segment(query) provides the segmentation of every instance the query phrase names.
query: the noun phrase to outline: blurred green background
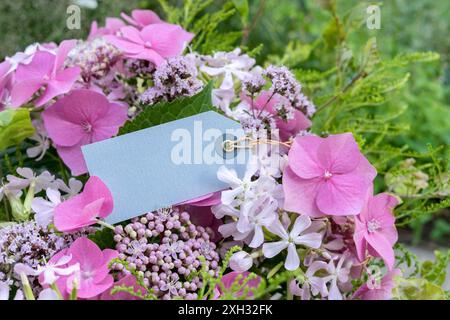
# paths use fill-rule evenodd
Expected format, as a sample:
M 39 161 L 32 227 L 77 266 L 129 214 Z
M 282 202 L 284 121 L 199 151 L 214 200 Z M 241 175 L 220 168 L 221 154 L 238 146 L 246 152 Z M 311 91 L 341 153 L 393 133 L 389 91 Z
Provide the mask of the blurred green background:
M 450 145 L 450 119 L 449 115 L 450 101 L 450 38 L 448 34 L 450 27 L 450 1 L 422 0 L 390 0 L 373 2 L 381 7 L 381 30 L 370 30 L 363 25 L 351 33 L 347 42 L 350 47 L 359 48 L 371 37 L 376 37 L 378 47 L 383 57 L 392 57 L 399 53 L 418 51 L 434 51 L 439 53 L 441 57 L 440 61 L 426 64 L 418 64 L 409 69 L 411 75 L 409 82 L 392 103 L 400 103 L 409 105 L 407 110 L 398 121 L 410 123 L 411 131 L 395 138 L 394 144 L 400 146 L 407 144 L 413 149 L 420 152 L 426 151 L 428 143 L 446 148 Z M 0 59 L 12 55 L 34 42 L 60 41 L 67 38 L 86 38 L 92 20 L 97 20 L 100 24 L 104 24 L 104 17 L 117 16 L 123 11 L 129 12 L 136 7 L 151 8 L 161 13 L 158 1 L 126 0 L 78 0 L 88 6 L 81 7 L 81 30 L 70 30 L 66 27 L 67 7 L 77 1 L 61 0 L 1 0 L 0 5 Z M 250 16 L 247 26 L 243 27 L 239 17 L 220 27 L 229 30 L 242 30 L 244 34 L 242 45 L 253 48 L 263 43 L 262 51 L 257 57 L 258 61 L 276 60 L 278 56 L 283 56 L 290 41 L 307 44 L 314 43 L 315 39 L 321 36 L 330 19 L 330 12 L 324 9 L 329 1 L 323 0 L 251 0 L 249 10 Z M 445 210 L 432 219 L 425 218 L 413 224 L 411 241 L 416 244 L 424 238 L 446 245 L 445 240 L 450 234 L 449 212 Z M 324 56 L 314 61 L 308 60 L 304 66 L 301 59 L 287 62 L 290 67 L 315 68 L 320 69 L 328 57 Z M 344 14 L 356 6 L 361 5 L 361 0 L 340 0 L 338 4 L 339 12 Z M 209 10 L 220 8 L 225 1 L 215 0 Z M 95 8 L 89 8 L 89 4 L 97 4 Z M 170 1 L 182 5 L 183 1 Z

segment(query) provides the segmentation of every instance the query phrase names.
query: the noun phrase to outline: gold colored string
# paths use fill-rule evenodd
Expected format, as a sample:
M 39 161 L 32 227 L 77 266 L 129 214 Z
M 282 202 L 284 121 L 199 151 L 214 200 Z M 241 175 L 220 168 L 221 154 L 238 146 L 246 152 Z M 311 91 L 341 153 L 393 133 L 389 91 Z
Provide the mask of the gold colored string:
M 236 140 L 226 140 L 222 142 L 222 146 L 224 151 L 228 152 L 232 152 L 236 149 L 249 149 L 261 144 L 277 145 L 281 145 L 290 148 L 292 144 L 292 140 L 284 142 L 276 140 L 266 139 L 254 139 L 250 137 L 246 136 L 240 138 Z

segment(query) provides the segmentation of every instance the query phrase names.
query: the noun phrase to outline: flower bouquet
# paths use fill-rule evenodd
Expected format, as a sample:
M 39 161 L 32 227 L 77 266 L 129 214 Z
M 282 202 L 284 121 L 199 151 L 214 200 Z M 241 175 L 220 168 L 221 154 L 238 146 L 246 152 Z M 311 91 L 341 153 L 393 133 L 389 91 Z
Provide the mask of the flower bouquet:
M 179 25 L 166 22 L 151 10 L 133 10 L 130 15 L 122 13 L 121 18 L 108 18 L 103 27 L 93 21 L 88 39 L 35 44 L 0 63 L 0 147 L 2 151 L 2 182 L 0 188 L 0 299 L 303 299 L 377 299 L 446 298 L 446 293 L 435 279 L 444 277 L 449 255 L 438 254 L 436 264 L 416 262 L 416 271 L 411 271 L 413 256 L 401 246 L 396 246 L 398 235 L 394 210 L 403 205 L 400 187 L 381 189 L 373 186 L 378 170 L 367 158 L 363 136 L 347 131 L 314 131 L 315 112 L 334 101 L 327 102 L 318 108 L 294 71 L 280 64 L 257 65 L 254 57 L 257 52 L 244 47 L 224 51 L 219 44 L 209 52 L 199 44 L 206 33 L 195 34 Z M 111 225 L 106 220 L 113 210 L 115 201 L 107 184 L 95 175 L 90 176 L 82 151 L 83 146 L 211 110 L 240 123 L 246 139 L 231 142 L 231 148 L 243 145 L 251 154 L 243 175 L 225 164 L 218 169 L 216 178 L 224 184 L 223 189 L 146 213 L 134 212 L 134 218 Z M 402 185 L 395 175 L 390 180 Z

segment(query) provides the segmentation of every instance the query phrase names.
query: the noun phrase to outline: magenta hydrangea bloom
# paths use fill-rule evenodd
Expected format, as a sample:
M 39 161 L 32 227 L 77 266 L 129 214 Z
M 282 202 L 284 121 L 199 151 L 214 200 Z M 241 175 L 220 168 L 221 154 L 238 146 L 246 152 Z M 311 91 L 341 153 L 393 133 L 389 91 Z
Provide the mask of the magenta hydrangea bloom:
M 81 150 L 81 146 L 109 138 L 117 134 L 120 126 L 124 124 L 127 119 L 127 108 L 123 105 L 116 103 L 110 103 L 102 93 L 84 89 L 75 90 L 52 105 L 42 113 L 44 124 L 49 136 L 53 141 L 58 153 L 65 163 L 71 170 L 73 175 L 78 175 L 86 173 L 87 169 Z
M 113 285 L 114 281 L 113 277 L 109 273 L 109 264 L 112 259 L 117 258 L 118 254 L 117 250 L 108 249 L 102 250 L 93 242 L 87 238 L 83 237 L 77 239 L 70 247 L 61 251 L 51 258 L 49 263 L 56 263 L 63 256 L 70 256 L 72 257 L 66 266 L 61 267 L 68 267 L 79 263 L 80 272 L 67 276 L 62 276 L 55 282 L 62 294 L 66 297 L 72 292 L 73 282 L 78 282 L 79 289 L 77 290 L 78 298 L 86 299 L 90 299 L 95 297 L 109 289 Z
M 361 286 L 354 294 L 352 298 L 354 299 L 358 298 L 364 300 L 388 300 L 392 299 L 392 291 L 395 286 L 395 277 L 401 276 L 401 271 L 398 269 L 394 269 L 386 274 L 381 280 L 380 283 L 376 283 L 376 281 L 371 281 Z
M 156 23 L 147 26 L 140 30 L 131 26 L 122 27 L 120 30 L 120 35 L 106 35 L 105 39 L 122 51 L 125 57 L 146 60 L 152 62 L 157 66 L 161 64 L 168 58 L 180 55 L 184 49 L 186 44 L 191 41 L 194 35 L 186 31 L 181 26 L 165 23 Z
M 288 154 L 289 160 L 283 176 L 283 185 L 285 196 L 285 210 L 305 214 L 314 217 L 326 215 L 355 215 L 361 212 L 364 204 L 367 192 L 371 186 L 376 175 L 376 170 L 361 153 L 351 133 L 331 135 L 326 138 L 310 135 L 296 138 Z
M 76 40 L 66 40 L 61 43 L 57 51 L 56 55 L 47 51 L 37 51 L 29 64 L 20 64 L 17 69 L 15 75 L 15 83 L 11 92 L 11 103 L 13 107 L 18 107 L 30 100 L 35 93 L 40 89 L 45 87 L 44 91 L 34 103 L 37 106 L 42 106 L 53 98 L 66 93 L 70 91 L 78 78 L 81 70 L 77 67 L 64 68 L 64 61 L 69 52 L 76 45 Z
M 73 232 L 90 225 L 95 224 L 97 218 L 105 218 L 112 212 L 113 206 L 113 198 L 107 186 L 97 176 L 92 176 L 87 182 L 84 188 L 83 192 L 61 203 L 55 207 L 54 214 L 54 223 L 56 228 L 62 232 Z
M 254 100 L 252 105 L 251 98 L 244 94 L 241 95 L 241 99 L 258 111 L 263 110 L 269 113 L 275 117 L 275 124 L 279 131 L 281 141 L 287 141 L 291 137 L 295 136 L 301 131 L 308 129 L 311 125 L 311 121 L 300 111 L 293 108 L 293 114 L 291 119 L 283 119 L 277 115 L 276 105 L 280 103 L 283 98 L 278 94 L 272 95 L 272 93 L 268 91 L 262 91 L 260 95 Z
M 122 12 L 121 15 L 122 18 L 131 25 L 132 25 L 140 29 L 141 29 L 148 25 L 157 23 L 161 23 L 163 22 L 156 13 L 151 10 L 145 10 L 135 9 L 137 10 L 132 10 L 131 15 L 131 17 L 128 15 Z
M 362 262 L 365 259 L 367 250 L 371 256 L 381 257 L 384 260 L 387 267 L 392 270 L 395 260 L 393 245 L 397 242 L 398 234 L 395 225 L 395 218 L 392 212 L 393 208 L 399 203 L 395 197 L 385 193 L 374 196 L 370 196 L 363 210 L 355 219 L 355 230 L 354 239 L 357 251 L 358 257 Z

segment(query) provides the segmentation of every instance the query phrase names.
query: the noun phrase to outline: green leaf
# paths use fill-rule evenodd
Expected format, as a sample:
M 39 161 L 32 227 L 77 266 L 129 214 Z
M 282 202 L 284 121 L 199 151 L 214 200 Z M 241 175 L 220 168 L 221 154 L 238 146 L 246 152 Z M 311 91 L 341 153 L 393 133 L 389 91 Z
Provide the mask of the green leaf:
M 4 111 L 0 112 L 0 150 L 6 149 L 7 147 L 19 144 L 21 142 L 26 138 L 34 134 L 35 129 L 32 125 L 29 112 L 27 109 L 22 108 L 20 109 L 8 109 Z
M 113 248 L 115 247 L 114 234 L 112 230 L 108 228 L 104 228 L 100 230 L 99 230 L 92 234 L 88 236 L 88 238 L 99 246 L 101 250 L 108 248 Z
M 143 111 L 132 121 L 126 123 L 119 131 L 119 135 L 121 135 L 136 131 L 150 127 L 168 122 L 184 118 L 207 111 L 213 110 L 211 98 L 212 83 L 209 83 L 201 92 L 191 97 L 180 98 L 170 102 L 164 102 L 156 104 L 152 106 L 145 107 Z

